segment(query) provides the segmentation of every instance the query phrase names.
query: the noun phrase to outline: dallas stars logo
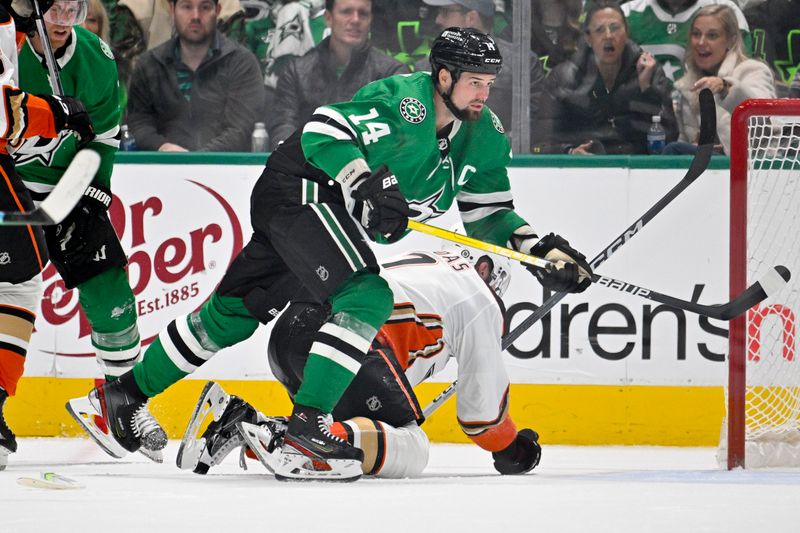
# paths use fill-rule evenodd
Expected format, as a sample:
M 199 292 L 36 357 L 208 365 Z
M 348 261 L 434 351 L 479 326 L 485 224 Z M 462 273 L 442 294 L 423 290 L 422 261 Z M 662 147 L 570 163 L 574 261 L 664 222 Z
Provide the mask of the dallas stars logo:
M 23 165 L 35 161 L 37 161 L 46 166 L 51 166 L 53 158 L 60 148 L 62 144 L 72 132 L 64 131 L 55 139 L 35 137 L 25 139 L 20 143 L 12 146 L 12 156 L 16 165 Z
M 415 220 L 422 222 L 431 218 L 435 218 L 445 213 L 446 209 L 439 208 L 436 204 L 440 199 L 445 189 L 441 189 L 427 198 L 419 200 L 409 200 L 408 205 L 412 212 L 415 211 L 420 214 L 411 217 Z
M 424 105 L 419 100 L 409 97 L 405 97 L 400 104 L 400 112 L 402 117 L 407 121 L 413 124 L 420 124 L 425 118 L 427 113 Z

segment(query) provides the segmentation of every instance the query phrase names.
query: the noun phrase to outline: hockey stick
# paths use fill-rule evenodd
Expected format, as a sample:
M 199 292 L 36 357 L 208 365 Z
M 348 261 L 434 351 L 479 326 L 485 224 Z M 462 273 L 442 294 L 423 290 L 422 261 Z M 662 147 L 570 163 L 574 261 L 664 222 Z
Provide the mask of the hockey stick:
M 100 155 L 92 149 L 83 149 L 76 154 L 69 166 L 50 193 L 34 210 L 26 212 L 0 211 L 0 225 L 45 225 L 58 224 L 70 213 L 82 196 L 93 179 L 100 165 Z
M 714 96 L 709 90 L 702 90 L 699 95 L 701 129 L 699 137 L 699 147 L 684 177 L 664 196 L 616 238 L 591 261 L 590 265 L 595 269 L 603 263 L 634 236 L 670 203 L 693 183 L 706 169 L 710 160 L 716 133 L 716 114 Z M 502 349 L 506 350 L 530 327 L 549 313 L 552 308 L 569 293 L 564 292 L 553 294 L 516 327 L 502 338 Z M 456 382 L 453 383 L 424 408 L 425 417 L 429 416 L 443 403 L 455 393 Z
M 638 296 L 684 310 L 721 320 L 731 320 L 782 287 L 790 278 L 790 272 L 786 267 L 777 266 L 761 280 L 755 283 L 732 300 L 722 304 L 706 305 L 670 296 L 620 280 L 592 273 L 591 279 L 593 283 L 614 290 Z M 544 259 L 436 227 L 410 220 L 408 228 L 446 240 L 506 257 L 547 272 L 556 267 L 556 263 Z
M 63 87 L 58 73 L 58 69 L 43 19 L 43 14 L 37 0 L 31 0 L 36 28 L 43 48 L 45 61 L 54 93 L 57 97 L 64 94 Z

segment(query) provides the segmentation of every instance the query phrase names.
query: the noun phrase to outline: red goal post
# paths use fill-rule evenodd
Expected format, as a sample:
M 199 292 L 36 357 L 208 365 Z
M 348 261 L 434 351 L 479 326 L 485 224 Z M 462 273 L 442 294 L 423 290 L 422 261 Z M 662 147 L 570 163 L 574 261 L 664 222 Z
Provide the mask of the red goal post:
M 783 291 L 730 323 L 726 420 L 723 425 L 718 456 L 720 465 L 727 468 L 746 467 L 800 466 L 800 354 L 796 353 L 796 318 L 800 310 L 797 278 L 800 274 L 800 99 L 756 99 L 743 102 L 733 113 L 731 124 L 730 183 L 730 295 L 737 295 L 773 265 L 782 264 L 788 267 L 795 277 Z

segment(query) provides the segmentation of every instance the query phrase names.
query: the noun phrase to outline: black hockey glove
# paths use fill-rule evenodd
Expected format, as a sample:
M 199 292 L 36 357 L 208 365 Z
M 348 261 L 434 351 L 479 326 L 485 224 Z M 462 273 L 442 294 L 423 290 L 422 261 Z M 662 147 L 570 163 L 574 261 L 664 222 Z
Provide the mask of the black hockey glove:
M 555 263 L 554 267 L 548 271 L 528 265 L 524 265 L 540 282 L 545 287 L 556 292 L 568 292 L 577 293 L 582 292 L 591 285 L 592 270 L 583 254 L 571 247 L 566 239 L 558 235 L 551 233 L 540 239 L 531 246 L 532 239 L 536 238 L 535 234 L 525 234 L 521 236 L 515 232 L 511 239 L 512 246 L 519 251 L 542 258 Z
M 67 96 L 43 95 L 36 95 L 47 101 L 53 113 L 55 123 L 56 131 L 71 130 L 78 136 L 78 150 L 84 147 L 95 138 L 95 134 L 93 124 L 91 118 L 82 102 L 75 98 Z
M 351 214 L 367 231 L 374 241 L 377 235 L 383 236 L 388 242 L 393 243 L 402 237 L 407 227 L 411 211 L 405 198 L 399 188 L 396 177 L 389 170 L 386 165 L 383 165 L 370 174 L 365 172 L 356 178 L 344 195 L 349 195 L 352 200 L 346 203 Z
M 504 475 L 513 475 L 524 474 L 535 468 L 539 463 L 541 456 L 541 447 L 538 442 L 539 435 L 533 430 L 529 429 L 524 429 L 519 431 L 514 441 L 506 448 L 498 452 L 493 452 L 494 466 L 497 471 Z
M 87 189 L 72 212 L 55 228 L 55 239 L 62 257 L 68 262 L 75 264 L 81 264 L 91 259 L 105 242 L 108 219 L 107 211 L 111 203 L 112 197 L 110 191 L 99 185 L 92 184 Z
M 15 23 L 16 30 L 25 33 L 30 36 L 35 35 L 37 31 L 35 21 L 34 11 L 32 2 L 36 2 L 40 9 L 42 15 L 50 9 L 55 0 L 12 0 L 7 8 Z

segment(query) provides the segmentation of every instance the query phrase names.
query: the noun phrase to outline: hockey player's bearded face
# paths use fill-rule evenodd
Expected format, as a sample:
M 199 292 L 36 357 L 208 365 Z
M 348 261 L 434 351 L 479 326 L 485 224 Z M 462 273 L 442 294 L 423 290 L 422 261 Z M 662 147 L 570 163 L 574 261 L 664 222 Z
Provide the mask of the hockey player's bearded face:
M 220 5 L 212 0 L 177 0 L 170 8 L 173 13 L 176 31 L 182 43 L 200 45 L 210 43 L 216 28 L 217 20 L 220 10 Z
M 463 72 L 454 86 L 450 98 L 455 108 L 459 110 L 461 115 L 459 118 L 466 121 L 475 121 L 479 119 L 486 102 L 489 96 L 491 88 L 497 76 L 490 74 L 484 74 L 467 72 Z

